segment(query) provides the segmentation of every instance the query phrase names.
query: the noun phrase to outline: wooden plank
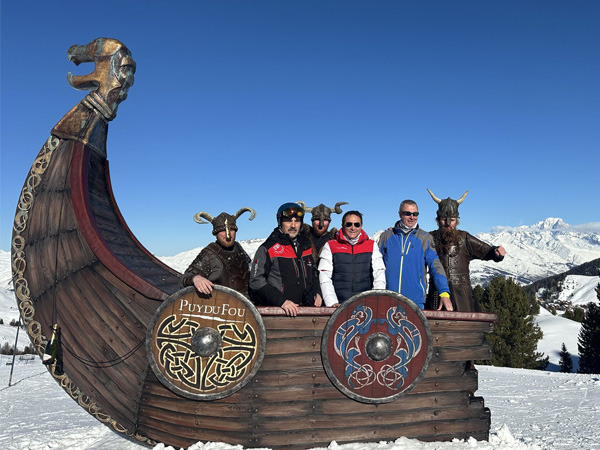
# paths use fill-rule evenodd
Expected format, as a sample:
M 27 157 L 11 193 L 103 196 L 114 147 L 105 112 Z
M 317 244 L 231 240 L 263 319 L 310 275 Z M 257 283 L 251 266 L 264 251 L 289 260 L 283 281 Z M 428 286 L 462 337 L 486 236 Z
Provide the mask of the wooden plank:
M 73 275 L 73 281 L 79 288 L 81 295 L 78 304 L 83 311 L 89 311 L 91 318 L 97 316 L 97 322 L 92 325 L 97 327 L 112 338 L 118 353 L 127 352 L 141 340 L 146 340 L 146 326 L 132 312 L 117 301 L 102 279 L 92 269 L 85 269 Z
M 272 355 L 295 354 L 320 352 L 321 341 L 320 337 L 310 336 L 291 338 L 284 338 L 278 339 L 272 338 L 269 331 L 269 337 L 266 344 L 266 355 Z
M 255 416 L 261 417 L 273 417 L 296 416 L 307 414 L 341 414 L 351 412 L 359 414 L 369 414 L 377 412 L 388 413 L 404 412 L 416 409 L 450 406 L 454 406 L 458 404 L 467 405 L 468 394 L 464 392 L 447 393 L 440 393 L 413 395 L 401 398 L 393 402 L 377 405 L 356 402 L 344 396 L 337 399 L 321 400 L 293 401 L 281 403 L 254 403 Z
M 478 360 L 488 360 L 492 358 L 493 354 L 492 346 L 487 341 L 478 346 L 459 348 L 455 347 L 441 348 L 435 349 L 439 354 L 439 359 L 447 361 L 455 361 Z
M 322 331 L 327 323 L 329 316 L 306 316 L 288 317 L 283 314 L 277 316 L 267 316 L 262 314 L 266 307 L 258 307 L 259 312 L 263 315 L 263 321 L 268 332 L 271 330 L 287 330 L 300 329 L 304 330 L 311 329 L 317 329 Z M 316 310 L 320 310 L 324 308 L 315 308 L 301 307 L 300 309 L 304 308 L 308 310 L 312 309 Z M 282 308 L 277 308 L 280 310 L 283 312 Z
M 419 383 L 415 387 L 411 392 L 412 393 L 436 392 L 455 391 L 466 391 L 472 393 L 476 391 L 478 387 L 478 379 L 477 374 L 474 370 L 470 372 L 466 372 L 460 377 L 452 377 L 424 379 Z
M 435 333 L 439 331 L 456 331 L 469 333 L 472 332 L 482 332 L 487 333 L 493 331 L 494 322 L 470 321 L 435 320 L 431 320 L 430 318 L 429 323 L 432 333 Z
M 318 407 L 323 414 L 338 414 L 346 412 L 350 410 L 358 414 L 365 414 L 374 412 L 380 412 L 411 411 L 415 409 L 428 408 L 441 408 L 450 406 L 467 404 L 469 399 L 469 394 L 465 391 L 422 393 L 415 393 L 412 391 L 406 396 L 398 399 L 392 402 L 377 405 L 355 402 L 350 399 L 342 400 L 327 400 L 321 401 Z M 260 412 L 265 414 L 265 408 L 261 408 Z
M 163 410 L 177 412 L 183 411 L 198 417 L 202 416 L 213 417 L 221 417 L 234 418 L 247 421 L 249 420 L 254 410 L 251 404 L 229 403 L 225 403 L 214 401 L 174 401 L 170 398 L 152 395 L 145 391 L 140 401 L 140 405 Z
M 304 401 L 311 400 L 318 400 L 348 398 L 343 394 L 330 384 L 315 387 L 308 385 L 281 387 L 277 389 L 268 388 L 260 389 L 254 389 L 254 399 L 257 404 L 262 404 L 274 402 Z
M 323 331 L 324 330 L 315 328 L 313 329 L 269 329 L 268 334 L 269 340 L 274 339 L 291 339 L 303 337 L 310 337 L 321 338 Z
M 153 315 L 162 302 L 148 298 L 138 292 L 123 282 L 118 278 L 107 268 L 103 264 L 98 262 L 91 267 L 102 279 L 106 281 L 107 285 L 116 299 L 118 299 L 124 307 L 129 309 L 132 314 L 142 323 L 147 327 Z
M 460 377 L 465 372 L 466 368 L 466 363 L 463 361 L 440 361 L 438 362 L 434 362 L 430 364 L 423 378 L 424 379 L 443 377 Z
M 448 421 L 463 420 L 467 418 L 468 404 L 451 407 L 441 408 L 431 408 L 407 411 L 381 412 L 374 412 L 367 414 L 356 414 L 349 408 L 346 414 L 321 414 L 317 412 L 313 415 L 306 417 L 294 417 L 262 418 L 258 423 L 257 432 L 263 434 L 286 431 L 313 431 L 321 429 L 336 430 L 336 429 L 345 430 L 349 424 L 355 424 L 360 423 L 361 428 L 370 429 L 391 425 L 396 426 L 403 424 L 410 424 L 428 421 Z
M 466 322 L 472 321 L 493 322 L 497 321 L 497 314 L 478 312 L 464 312 L 452 311 L 430 310 L 424 310 L 424 315 L 430 320 L 446 320 Z
M 452 331 L 437 331 L 432 334 L 432 342 L 435 347 L 470 347 L 480 345 L 486 341 L 483 332 L 472 333 Z
M 199 422 L 189 426 L 177 425 L 177 415 L 168 416 L 164 416 L 160 414 L 145 414 L 140 416 L 138 427 L 138 432 L 151 439 L 185 448 L 189 447 L 199 441 L 208 441 L 225 442 L 233 444 L 250 443 L 252 430 L 246 423 L 243 431 L 234 430 L 225 432 L 208 429 L 203 427 L 202 423 Z
M 310 448 L 316 446 L 328 446 L 331 441 L 335 439 L 338 444 L 354 442 L 378 442 L 383 440 L 388 441 L 394 440 L 402 436 L 423 440 L 437 440 L 439 435 L 467 437 L 468 421 L 459 421 L 447 422 L 435 421 L 380 427 L 375 427 L 368 429 L 357 427 L 353 424 L 349 423 L 347 428 L 341 429 L 322 429 L 312 430 L 308 432 L 304 431 L 261 434 L 256 435 L 257 441 L 252 445 L 257 446 L 284 448 Z
M 54 151 L 49 165 L 44 175 L 44 181 L 43 185 L 45 189 L 54 190 L 62 189 L 66 187 L 68 182 L 69 165 L 72 149 L 72 141 L 66 141 L 62 140 Z
M 248 433 L 248 422 L 235 417 L 210 416 L 208 415 L 200 416 L 193 414 L 193 410 L 185 410 L 173 411 L 159 408 L 146 404 L 141 404 L 139 409 L 141 417 L 154 419 L 183 428 L 187 427 L 220 432 L 222 436 L 226 436 L 226 434 L 231 432 L 244 433 Z
M 306 354 L 274 355 L 266 355 L 261 366 L 261 369 L 269 371 L 270 370 L 292 370 L 313 369 L 323 371 L 320 353 L 304 353 Z
M 309 385 L 316 384 L 320 385 L 329 384 L 330 382 L 325 372 L 320 368 L 316 367 L 312 369 L 279 370 L 271 371 L 264 370 L 261 366 L 261 369 L 253 379 L 253 384 L 258 387 L 275 387 L 286 386 Z

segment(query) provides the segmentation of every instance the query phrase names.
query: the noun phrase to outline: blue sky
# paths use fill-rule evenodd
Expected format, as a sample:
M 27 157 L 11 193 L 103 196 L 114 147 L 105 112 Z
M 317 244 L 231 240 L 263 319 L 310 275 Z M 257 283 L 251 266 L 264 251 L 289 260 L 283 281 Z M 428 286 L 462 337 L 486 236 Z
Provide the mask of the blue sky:
M 150 251 L 166 257 L 211 242 L 211 226 L 196 224 L 191 217 L 199 211 L 232 213 L 247 205 L 259 214 L 253 222 L 240 217 L 238 239 L 266 237 L 275 225 L 275 211 L 282 202 L 302 200 L 311 206 L 345 201 L 364 213 L 366 232 L 372 233 L 395 223 L 399 201 L 409 197 L 419 202 L 421 227 L 433 230 L 436 206 L 426 191 L 427 186 L 439 197 L 459 197 L 467 188 L 471 191 L 461 207 L 461 227 L 476 234 L 497 225 L 529 225 L 548 217 L 560 217 L 572 225 L 597 221 L 600 204 L 596 186 L 600 165 L 600 3 L 595 1 L 288 1 L 146 1 L 62 2 L 1 0 L 1 225 L 0 249 L 9 250 L 15 207 L 27 172 L 54 124 L 86 94 L 67 85 L 66 72 L 82 74 L 92 71 L 90 63 L 75 67 L 65 57 L 70 44 L 85 44 L 99 36 L 117 38 L 130 48 L 137 65 L 134 85 L 109 128 L 108 151 L 114 193 L 122 213 L 135 235 Z

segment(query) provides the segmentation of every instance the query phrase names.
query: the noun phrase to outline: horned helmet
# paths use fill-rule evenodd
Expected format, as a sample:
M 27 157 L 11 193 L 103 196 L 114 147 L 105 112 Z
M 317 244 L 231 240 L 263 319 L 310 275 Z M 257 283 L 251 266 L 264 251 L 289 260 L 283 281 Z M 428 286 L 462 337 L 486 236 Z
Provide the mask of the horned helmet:
M 431 190 L 427 189 L 432 198 L 438 205 L 437 216 L 437 220 L 439 224 L 441 219 L 449 219 L 454 218 L 458 219 L 459 217 L 458 207 L 465 199 L 469 191 L 468 189 L 457 201 L 449 197 L 443 200 L 440 199 L 433 194 Z
M 338 214 L 342 213 L 341 205 L 349 204 L 346 202 L 339 202 L 332 208 L 327 207 L 323 204 L 320 204 L 314 207 L 307 207 L 303 201 L 298 201 L 297 203 L 303 206 L 303 207 L 307 213 L 312 212 L 311 221 L 318 220 L 321 227 L 323 221 L 327 220 L 331 222 L 331 215 L 333 211 Z
M 222 231 L 226 231 L 227 238 L 230 238 L 230 232 L 239 230 L 238 229 L 236 221 L 239 216 L 245 212 L 250 212 L 251 214 L 249 221 L 253 220 L 257 213 L 251 208 L 247 207 L 243 207 L 233 215 L 223 212 L 214 218 L 206 212 L 199 212 L 194 215 L 194 219 L 198 224 L 211 223 L 213 227 L 212 235 L 216 235 Z

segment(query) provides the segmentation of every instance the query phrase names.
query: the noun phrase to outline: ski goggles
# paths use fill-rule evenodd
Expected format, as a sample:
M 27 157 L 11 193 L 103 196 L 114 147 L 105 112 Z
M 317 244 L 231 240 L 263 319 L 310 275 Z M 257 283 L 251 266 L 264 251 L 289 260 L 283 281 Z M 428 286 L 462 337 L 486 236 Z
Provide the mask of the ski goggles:
M 282 211 L 282 215 L 284 218 L 288 218 L 290 219 L 294 217 L 298 218 L 302 218 L 304 216 L 304 212 L 302 209 L 294 207 L 290 207 Z

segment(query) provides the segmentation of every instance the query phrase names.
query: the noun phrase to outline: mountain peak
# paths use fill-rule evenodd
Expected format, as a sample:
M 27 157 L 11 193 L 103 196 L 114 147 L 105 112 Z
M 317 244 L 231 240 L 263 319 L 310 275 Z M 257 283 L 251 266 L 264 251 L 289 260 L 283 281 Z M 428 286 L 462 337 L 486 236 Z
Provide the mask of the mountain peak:
M 570 225 L 565 222 L 560 218 L 549 217 L 544 220 L 537 223 L 532 226 L 532 228 L 537 228 L 541 230 L 552 230 L 569 227 Z

